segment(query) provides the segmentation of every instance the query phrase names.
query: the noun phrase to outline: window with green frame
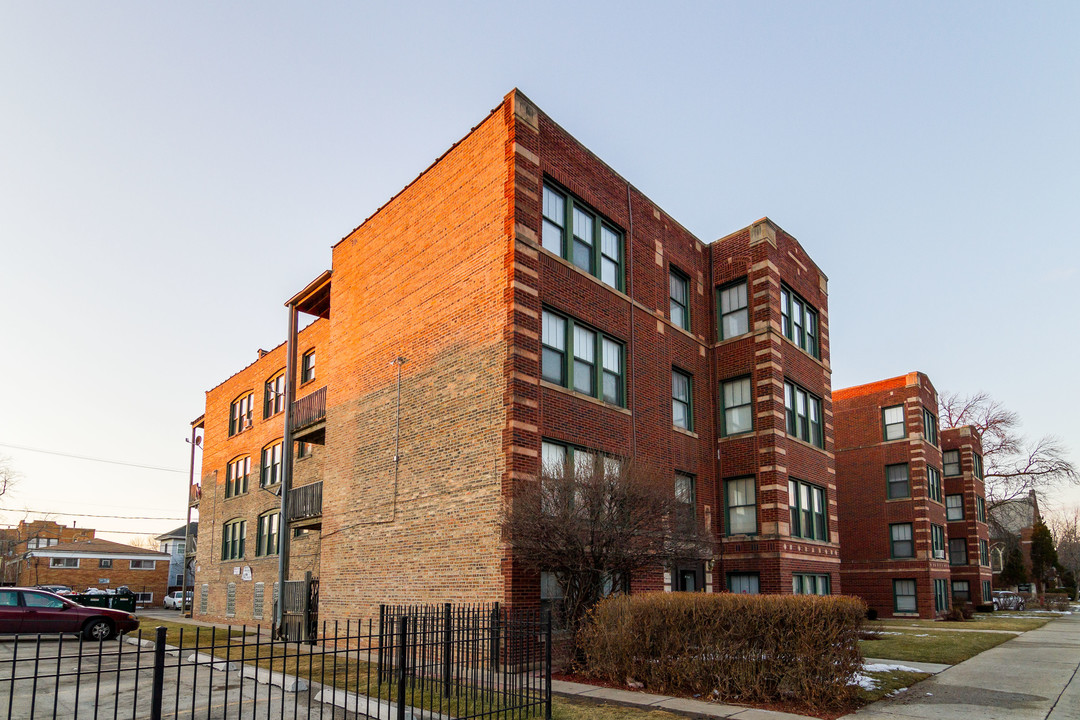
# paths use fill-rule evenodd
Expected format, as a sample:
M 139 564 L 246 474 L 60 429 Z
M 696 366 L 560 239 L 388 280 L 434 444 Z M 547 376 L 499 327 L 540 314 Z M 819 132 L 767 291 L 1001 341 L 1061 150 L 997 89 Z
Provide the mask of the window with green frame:
M 279 539 L 280 511 L 273 511 L 259 516 L 257 523 L 257 533 L 256 556 L 278 555 L 279 549 L 278 537 Z
M 807 595 L 830 595 L 830 576 L 827 574 L 811 574 L 797 573 L 792 575 L 792 592 L 796 595 L 802 594 Z
M 749 332 L 749 321 L 747 283 L 744 279 L 717 289 L 718 315 L 719 319 L 718 328 L 718 339 L 723 340 L 739 336 Z
M 979 542 L 979 561 L 981 566 L 990 566 L 988 540 L 980 539 Z
M 954 449 L 952 450 L 945 450 L 943 453 L 943 468 L 945 476 L 949 477 L 961 475 L 960 450 Z
M 760 579 L 758 573 L 727 573 L 726 579 L 728 591 L 735 594 L 760 594 Z
M 943 526 L 931 524 L 932 554 L 933 559 L 945 560 L 945 552 L 946 538 L 945 529 Z
M 887 465 L 885 469 L 887 485 L 887 499 L 911 498 L 909 468 L 908 464 L 903 464 Z
M 230 437 L 252 427 L 252 415 L 254 403 L 254 396 L 253 392 L 249 391 L 232 402 L 230 406 L 230 418 L 228 434 Z
M 693 412 L 693 384 L 691 374 L 672 368 L 672 421 L 674 426 L 690 431 L 694 429 Z
M 824 449 L 824 440 L 822 418 L 822 404 L 821 399 L 808 392 L 800 386 L 790 381 L 785 381 L 785 403 L 786 427 L 788 435 L 792 436 Z
M 745 477 L 725 480 L 725 527 L 726 535 L 754 535 L 757 530 L 755 477 Z
M 250 457 L 246 456 L 231 461 L 227 466 L 225 489 L 225 498 L 234 497 L 248 492 L 248 482 L 250 471 Z
M 912 579 L 893 579 L 894 611 L 900 613 L 913 613 L 917 611 L 916 580 Z
M 949 609 L 949 593 L 948 580 L 942 579 L 933 579 L 935 602 L 935 611 L 944 611 Z
M 882 408 L 883 440 L 888 441 L 905 438 L 906 436 L 905 411 L 903 405 L 894 406 Z
M 983 523 L 987 523 L 985 501 L 984 497 L 977 496 L 976 499 L 977 521 Z
M 242 559 L 244 556 L 244 545 L 246 537 L 246 521 L 237 519 L 228 522 L 223 525 L 223 534 L 221 560 L 231 560 Z
M 686 330 L 691 330 L 690 309 L 690 280 L 688 276 L 674 266 L 670 264 L 669 272 L 670 318 L 672 323 Z
M 826 494 L 824 488 L 794 479 L 788 481 L 790 536 L 814 540 L 828 541 L 827 510 Z
M 782 331 L 785 336 L 810 355 L 816 358 L 820 357 L 818 334 L 818 313 L 813 307 L 786 285 L 781 285 L 781 309 Z
M 721 436 L 729 436 L 748 432 L 753 429 L 753 413 L 751 377 L 745 377 L 723 382 L 721 389 L 721 398 L 723 406 Z
M 696 527 L 696 482 L 695 477 L 687 473 L 675 472 L 675 497 L 677 505 L 676 512 L 680 529 L 691 530 Z
M 625 405 L 624 378 L 624 347 L 622 343 L 582 324 L 570 317 L 544 309 L 542 317 L 542 354 L 541 373 L 544 380 L 602 400 L 621 407 Z
M 976 478 L 983 479 L 983 467 L 982 456 L 976 453 L 973 453 L 973 472 Z
M 924 440 L 935 446 L 939 445 L 937 418 L 927 409 L 923 407 Z
M 617 457 L 601 453 L 570 444 L 547 439 L 543 439 L 541 457 L 542 469 L 545 474 L 556 476 L 562 474 L 565 468 L 570 467 L 578 476 L 591 475 L 596 469 L 596 463 L 601 462 L 605 473 L 620 473 L 622 466 L 622 461 Z
M 987 580 L 983 580 L 981 584 L 982 588 L 982 603 L 988 603 L 992 602 L 992 598 L 991 581 Z
M 284 410 L 285 398 L 285 379 L 284 370 L 281 370 L 274 376 L 264 382 L 264 419 L 268 418 Z
M 890 541 L 891 557 L 897 559 L 910 558 L 914 557 L 914 547 L 912 523 L 899 523 L 897 524 L 890 524 Z
M 949 538 L 949 553 L 951 565 L 968 565 L 967 540 L 965 537 Z
M 620 291 L 624 289 L 623 235 L 617 228 L 600 217 L 597 213 L 566 191 L 545 182 L 543 190 L 543 226 L 541 243 L 544 248 L 569 261 L 582 270 L 598 278 L 604 283 Z
M 261 457 L 260 487 L 268 487 L 281 482 L 281 472 L 283 449 L 283 445 L 282 441 L 278 441 L 262 449 Z
M 947 520 L 952 521 L 964 520 L 964 506 L 962 494 L 952 494 L 945 497 L 946 513 Z
M 938 469 L 928 465 L 926 469 L 928 482 L 928 493 L 929 499 L 939 503 L 942 503 L 942 484 L 940 471 Z

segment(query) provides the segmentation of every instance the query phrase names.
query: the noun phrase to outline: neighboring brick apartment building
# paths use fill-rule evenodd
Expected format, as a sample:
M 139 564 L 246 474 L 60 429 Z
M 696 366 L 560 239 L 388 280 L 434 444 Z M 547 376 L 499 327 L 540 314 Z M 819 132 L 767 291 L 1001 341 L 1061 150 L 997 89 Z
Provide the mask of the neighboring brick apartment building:
M 945 429 L 941 432 L 942 464 L 944 484 L 951 583 L 950 587 L 953 603 L 992 603 L 992 578 L 990 562 L 990 540 L 983 475 L 982 446 L 978 430 L 972 426 Z
M 16 539 L 10 555 L 5 555 L 5 583 L 16 586 L 65 585 L 78 592 L 91 588 L 106 590 L 126 586 L 135 594 L 140 605 L 161 604 L 169 582 L 169 555 L 155 551 L 96 538 L 94 529 L 68 527 L 49 521 L 23 521 L 15 531 Z
M 828 334 L 827 281 L 796 240 L 766 218 L 711 244 L 699 241 L 515 90 L 460 142 L 333 248 L 332 267 L 287 303 L 317 320 L 296 335 L 296 489 L 300 521 L 278 522 L 275 489 L 289 452 L 283 452 L 286 346 L 278 347 L 207 393 L 201 491 L 192 496 L 200 515 L 195 614 L 212 618 L 269 619 L 278 532 L 287 532 L 292 543 L 290 578 L 318 572 L 321 618 L 370 617 L 379 602 L 493 601 L 532 606 L 541 599 L 541 578 L 519 566 L 501 539 L 498 522 L 512 486 L 536 479 L 543 463 L 632 457 L 670 477 L 675 496 L 692 504 L 698 522 L 724 539 L 714 560 L 633 579 L 635 589 L 837 593 L 840 579 Z

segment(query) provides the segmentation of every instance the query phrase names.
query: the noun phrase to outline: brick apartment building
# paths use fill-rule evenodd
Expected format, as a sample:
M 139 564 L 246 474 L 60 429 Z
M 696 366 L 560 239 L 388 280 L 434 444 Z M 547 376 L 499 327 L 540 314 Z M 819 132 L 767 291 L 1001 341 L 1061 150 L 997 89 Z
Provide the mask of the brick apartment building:
M 990 540 L 983 475 L 982 446 L 978 430 L 971 425 L 942 430 L 941 440 L 950 570 L 951 596 L 954 603 L 969 603 L 978 604 L 992 602 L 992 577 L 990 563 Z
M 379 602 L 495 601 L 533 605 L 541 599 L 541 578 L 523 569 L 500 538 L 498 522 L 513 484 L 535 480 L 545 462 L 633 458 L 670 478 L 673 494 L 691 504 L 699 523 L 722 538 L 716 558 L 697 566 L 661 569 L 632 581 L 635 589 L 837 593 L 840 583 L 826 279 L 796 240 L 766 218 L 709 245 L 697 239 L 515 90 L 483 121 L 402 191 L 332 248 L 332 267 L 286 303 L 291 312 L 317 319 L 206 394 L 202 480 L 191 501 L 199 511 L 195 615 L 215 619 L 270 619 L 280 533 L 291 543 L 289 576 L 319 575 L 321 618 L 370 617 Z M 278 518 L 283 469 L 294 467 L 288 520 Z

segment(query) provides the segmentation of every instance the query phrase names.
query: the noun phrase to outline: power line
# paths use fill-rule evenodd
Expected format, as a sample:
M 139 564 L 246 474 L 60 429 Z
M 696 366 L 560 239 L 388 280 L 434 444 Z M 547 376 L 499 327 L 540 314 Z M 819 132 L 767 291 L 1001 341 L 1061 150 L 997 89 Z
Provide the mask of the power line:
M 0 447 L 4 447 L 70 458 L 102 463 L 118 465 L 165 472 L 185 474 L 188 470 L 183 470 L 138 464 L 124 461 L 112 460 L 42 449 L 5 443 L 0 443 Z
M 182 521 L 184 518 L 174 517 L 163 517 L 129 516 L 105 515 L 73 513 L 53 510 L 47 511 L 42 511 L 27 509 L 11 509 L 2 511 L 7 512 L 14 512 L 32 514 L 38 514 L 71 517 L 103 518 L 110 519 L 139 520 L 159 520 Z

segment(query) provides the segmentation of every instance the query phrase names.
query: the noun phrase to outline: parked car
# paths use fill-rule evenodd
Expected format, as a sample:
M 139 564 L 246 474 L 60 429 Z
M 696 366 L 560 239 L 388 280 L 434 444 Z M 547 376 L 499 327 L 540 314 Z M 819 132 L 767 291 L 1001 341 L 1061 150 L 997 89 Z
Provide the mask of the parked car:
M 165 609 L 181 609 L 181 603 L 180 599 L 182 591 L 175 591 L 166 595 L 163 604 Z M 186 591 L 185 606 L 190 607 L 193 600 L 193 591 Z
M 35 588 L 60 595 L 72 594 L 72 588 L 65 585 L 39 585 Z
M 127 612 L 97 607 L 85 607 L 57 594 L 30 588 L 0 588 L 0 634 L 25 634 L 76 633 L 81 634 L 88 640 L 104 641 L 117 635 L 134 631 L 139 627 L 139 620 L 135 615 Z
M 1026 606 L 1025 599 L 1016 593 L 1009 591 L 993 591 L 992 595 L 994 608 L 996 610 L 1024 610 Z

